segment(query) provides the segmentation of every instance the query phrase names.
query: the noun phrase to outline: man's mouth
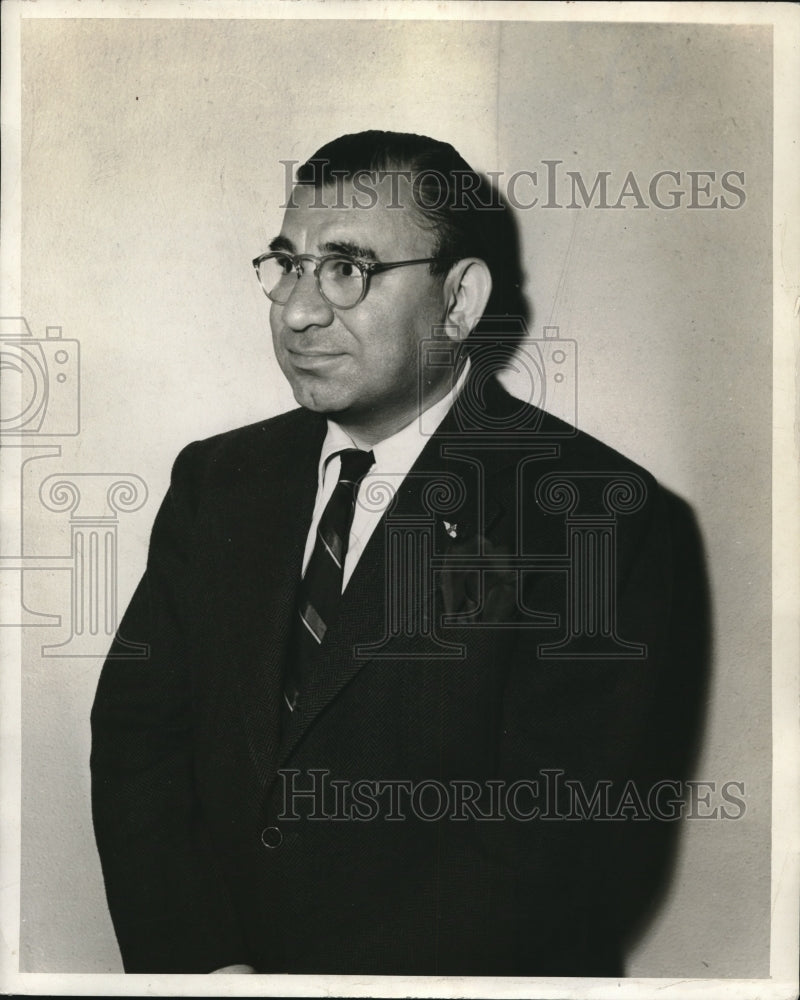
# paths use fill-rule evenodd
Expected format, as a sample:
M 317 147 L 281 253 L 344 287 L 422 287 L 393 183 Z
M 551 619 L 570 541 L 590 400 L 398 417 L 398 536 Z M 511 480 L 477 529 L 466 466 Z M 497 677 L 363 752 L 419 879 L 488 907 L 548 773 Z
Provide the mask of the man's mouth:
M 293 366 L 302 370 L 314 370 L 325 367 L 346 356 L 343 352 L 315 351 L 311 350 L 307 351 L 298 351 L 289 349 L 287 352 Z

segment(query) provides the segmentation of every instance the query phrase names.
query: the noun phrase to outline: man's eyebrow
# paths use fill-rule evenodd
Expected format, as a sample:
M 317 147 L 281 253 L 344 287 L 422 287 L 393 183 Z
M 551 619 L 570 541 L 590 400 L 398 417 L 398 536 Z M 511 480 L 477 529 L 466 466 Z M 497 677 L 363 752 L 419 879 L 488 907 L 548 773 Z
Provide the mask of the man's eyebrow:
M 293 242 L 283 235 L 278 235 L 271 240 L 269 244 L 270 251 L 285 251 L 291 253 L 295 253 L 295 248 Z
M 371 261 L 375 261 L 379 260 L 378 254 L 373 249 L 348 240 L 333 240 L 320 244 L 320 254 L 343 254 L 360 260 Z

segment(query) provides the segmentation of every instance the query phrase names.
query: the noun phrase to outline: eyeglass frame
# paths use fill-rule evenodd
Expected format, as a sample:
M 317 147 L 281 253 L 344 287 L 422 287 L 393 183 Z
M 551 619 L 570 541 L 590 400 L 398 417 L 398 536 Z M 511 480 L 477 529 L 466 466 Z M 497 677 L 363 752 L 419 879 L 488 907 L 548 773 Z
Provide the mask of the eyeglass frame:
M 279 305 L 285 305 L 292 293 L 291 291 L 285 301 L 280 302 L 272 297 L 263 284 L 259 272 L 260 265 L 269 258 L 280 257 L 289 258 L 299 281 L 304 275 L 300 262 L 306 260 L 313 261 L 315 265 L 313 273 L 318 293 L 327 304 L 335 309 L 346 310 L 354 308 L 362 302 L 368 293 L 371 275 L 399 267 L 452 259 L 436 256 L 432 257 L 388 262 L 362 261 L 346 254 L 336 253 L 325 255 L 321 257 L 308 253 L 294 254 L 284 250 L 262 253 L 252 261 L 260 286 L 269 300 Z M 318 270 L 329 260 L 341 260 L 356 265 L 362 274 L 362 290 L 360 296 L 352 305 L 342 306 L 331 302 L 322 290 Z

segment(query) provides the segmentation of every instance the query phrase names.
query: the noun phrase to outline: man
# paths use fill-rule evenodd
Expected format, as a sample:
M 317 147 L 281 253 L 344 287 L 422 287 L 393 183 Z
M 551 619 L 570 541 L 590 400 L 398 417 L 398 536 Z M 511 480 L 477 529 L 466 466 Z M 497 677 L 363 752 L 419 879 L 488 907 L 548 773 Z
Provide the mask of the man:
M 638 815 L 653 779 L 679 779 L 686 755 L 670 751 L 669 728 L 679 725 L 676 666 L 697 663 L 703 638 L 687 617 L 699 589 L 680 583 L 684 530 L 674 505 L 648 474 L 603 445 L 505 393 L 492 375 L 520 321 L 520 271 L 508 212 L 451 146 L 419 136 L 371 132 L 335 139 L 299 169 L 280 232 L 255 265 L 270 304 L 275 354 L 301 409 L 187 447 L 176 460 L 171 485 L 154 525 L 148 563 L 101 676 L 93 712 L 93 808 L 108 900 L 127 972 L 235 971 L 406 974 L 620 975 L 623 938 L 648 903 L 665 858 L 663 824 Z M 133 657 L 131 644 L 147 645 L 147 658 Z

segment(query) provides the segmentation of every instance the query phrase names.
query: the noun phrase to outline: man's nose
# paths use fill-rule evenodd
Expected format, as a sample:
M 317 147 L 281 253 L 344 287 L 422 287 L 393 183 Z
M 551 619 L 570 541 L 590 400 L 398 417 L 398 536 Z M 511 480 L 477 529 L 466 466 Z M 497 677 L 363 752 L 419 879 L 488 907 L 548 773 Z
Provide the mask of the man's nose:
M 295 284 L 289 297 L 283 307 L 283 319 L 285 324 L 292 329 L 299 332 L 311 326 L 327 326 L 332 322 L 334 317 L 333 310 L 320 293 L 311 267 L 306 267 L 302 276 L 295 280 Z

